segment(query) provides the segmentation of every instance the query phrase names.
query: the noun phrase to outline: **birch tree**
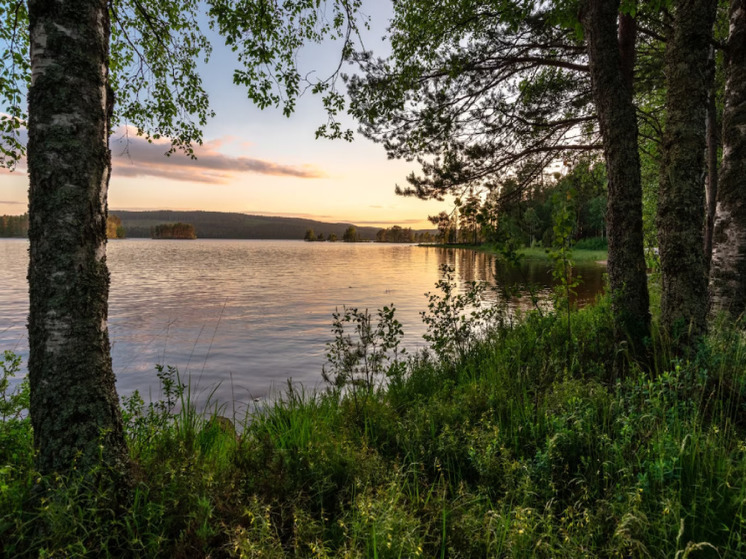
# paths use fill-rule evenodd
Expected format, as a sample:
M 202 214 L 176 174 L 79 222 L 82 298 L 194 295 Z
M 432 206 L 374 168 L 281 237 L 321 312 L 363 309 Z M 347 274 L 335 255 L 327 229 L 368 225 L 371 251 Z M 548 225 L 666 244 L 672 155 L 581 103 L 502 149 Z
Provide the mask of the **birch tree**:
M 712 311 L 717 312 L 727 312 L 734 318 L 742 316 L 746 309 L 746 180 L 746 81 L 746 2 L 742 0 L 731 0 L 729 10 L 729 35 L 726 48 L 726 79 L 722 134 L 723 154 L 719 178 L 713 240 L 713 250 L 710 277 L 710 292 Z
M 212 114 L 197 68 L 198 59 L 208 57 L 211 47 L 199 28 L 200 9 L 205 8 L 232 45 L 245 47 L 241 77 L 251 99 L 261 106 L 277 105 L 284 99 L 286 114 L 292 112 L 301 81 L 294 55 L 304 42 L 317 41 L 350 27 L 356 3 L 332 0 L 334 18 L 327 22 L 321 15 L 322 0 L 288 0 L 280 5 L 264 0 L 243 1 L 241 14 L 221 0 L 202 4 L 194 0 L 35 0 L 0 0 L 0 97 L 6 110 L 0 119 L 0 160 L 11 168 L 25 150 L 19 131 L 28 126 L 30 248 L 29 375 L 31 390 L 30 412 L 38 455 L 38 467 L 42 473 L 84 471 L 99 463 L 126 478 L 128 461 L 111 361 L 107 323 L 109 278 L 106 262 L 106 227 L 108 188 L 111 169 L 109 138 L 114 124 L 127 123 L 149 138 L 169 138 L 174 149 L 193 155 L 193 146 L 201 142 L 201 129 Z M 249 11 L 266 14 L 245 32 L 240 17 Z M 282 71 L 281 95 L 266 89 L 277 68 Z M 23 92 L 28 89 L 28 114 L 22 106 Z M 317 87 L 318 92 L 330 93 L 330 85 Z M 265 50 L 253 48 L 259 41 Z

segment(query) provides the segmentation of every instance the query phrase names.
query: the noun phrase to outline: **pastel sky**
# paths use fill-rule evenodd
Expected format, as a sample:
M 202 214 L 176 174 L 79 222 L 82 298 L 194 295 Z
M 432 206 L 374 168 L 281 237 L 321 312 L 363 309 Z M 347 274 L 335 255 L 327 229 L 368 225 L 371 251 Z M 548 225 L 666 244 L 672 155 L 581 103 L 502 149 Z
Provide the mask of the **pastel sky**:
M 349 221 L 361 225 L 431 227 L 426 218 L 446 208 L 446 204 L 395 196 L 395 184 L 404 184 L 406 175 L 418 168 L 415 163 L 388 160 L 382 147 L 356 134 L 355 142 L 316 140 L 313 132 L 326 119 L 319 99 L 311 95 L 301 97 L 294 115 L 286 119 L 279 109 L 260 110 L 252 106 L 243 89 L 232 84 L 233 55 L 216 35 L 210 35 L 214 50 L 209 64 L 201 70 L 216 116 L 204 129 L 205 144 L 196 151 L 197 162 L 179 154 L 165 157 L 166 144 L 149 144 L 126 129 L 117 130 L 112 139 L 113 171 L 109 194 L 110 210 L 125 209 L 151 210 L 162 209 L 229 211 L 258 214 L 308 217 L 325 221 Z M 20 165 L 13 174 L 0 170 L 0 214 L 18 214 L 26 211 L 28 182 L 24 166 Z M 370 17 L 371 29 L 362 36 L 366 47 L 384 55 L 388 50 L 383 37 L 391 11 L 391 2 L 384 0 L 365 0 L 363 10 Z M 301 72 L 315 70 L 321 77 L 338 63 L 339 44 L 307 47 L 300 55 Z M 348 119 L 346 124 L 355 130 L 356 124 Z

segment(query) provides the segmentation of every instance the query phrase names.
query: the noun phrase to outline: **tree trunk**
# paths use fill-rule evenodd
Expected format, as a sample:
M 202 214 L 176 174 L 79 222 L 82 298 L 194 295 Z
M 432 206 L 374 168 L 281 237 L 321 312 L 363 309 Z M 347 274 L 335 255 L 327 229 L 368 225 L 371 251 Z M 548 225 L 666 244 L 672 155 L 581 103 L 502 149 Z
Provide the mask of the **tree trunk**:
M 100 462 L 123 472 L 128 460 L 111 361 L 107 324 L 109 276 L 106 264 L 107 191 L 111 164 L 108 143 L 113 94 L 108 85 L 109 27 L 108 3 L 104 0 L 29 0 L 32 81 L 29 90 L 29 139 L 28 143 L 30 238 L 29 376 L 31 388 L 30 412 L 38 455 L 38 466 L 41 473 L 83 471 Z
M 708 74 L 709 86 L 706 127 L 706 139 L 707 143 L 706 158 L 707 174 L 705 196 L 705 215 L 704 246 L 705 272 L 709 274 L 712 255 L 714 222 L 716 206 L 718 185 L 718 158 L 719 136 L 716 102 L 715 64 L 715 47 L 710 47 Z
M 646 269 L 643 247 L 642 212 L 642 193 L 639 156 L 637 145 L 637 124 L 629 73 L 631 53 L 628 48 L 621 52 L 620 45 L 634 44 L 626 35 L 620 43 L 617 32 L 617 18 L 620 0 L 587 0 L 584 6 L 582 20 L 588 51 L 592 88 L 601 130 L 608 175 L 607 227 L 608 237 L 608 269 L 616 338 L 619 343 L 629 341 L 633 355 L 642 357 L 644 353 L 644 339 L 649 336 L 650 319 Z M 626 34 L 635 33 L 635 26 L 626 21 L 621 30 Z
M 703 250 L 704 240 L 704 193 L 707 103 L 708 97 L 708 56 L 717 2 L 713 0 L 676 0 L 673 7 L 674 21 L 666 46 L 667 121 L 663 139 L 657 222 L 662 275 L 661 324 L 664 330 L 684 348 L 691 345 L 705 331 L 707 310 L 707 280 Z
M 712 260 L 710 278 L 710 289 L 712 308 L 714 312 L 727 311 L 735 318 L 741 316 L 746 310 L 746 179 L 746 91 L 746 0 L 730 0 L 730 25 L 727 51 L 725 98 L 723 116 L 723 155 L 719 178 L 718 195 L 714 227 Z

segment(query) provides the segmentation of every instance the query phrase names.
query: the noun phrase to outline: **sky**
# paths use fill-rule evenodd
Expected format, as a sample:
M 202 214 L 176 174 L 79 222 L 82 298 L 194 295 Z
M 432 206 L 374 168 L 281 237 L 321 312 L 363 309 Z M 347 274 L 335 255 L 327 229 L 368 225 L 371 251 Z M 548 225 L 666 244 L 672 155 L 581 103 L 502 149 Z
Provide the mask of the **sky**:
M 314 139 L 315 129 L 326 119 L 318 96 L 307 95 L 300 99 L 295 113 L 287 119 L 278 108 L 258 109 L 248 100 L 244 89 L 231 83 L 235 57 L 217 35 L 209 35 L 214 49 L 209 65 L 203 65 L 201 73 L 216 115 L 204 129 L 205 144 L 196 150 L 197 162 L 179 153 L 166 158 L 167 143 L 148 144 L 129 130 L 117 129 L 111 139 L 113 169 L 109 193 L 109 210 L 156 210 L 161 209 L 223 211 L 310 218 L 325 221 L 346 221 L 361 225 L 390 226 L 395 224 L 417 228 L 432 228 L 426 218 L 446 208 L 446 203 L 398 196 L 393 192 L 396 184 L 404 185 L 408 174 L 419 169 L 416 163 L 388 159 L 383 148 L 356 133 L 354 141 Z M 23 164 L 13 173 L 0 170 L 0 214 L 18 214 L 26 212 L 28 181 Z M 364 0 L 363 12 L 369 16 L 371 29 L 363 34 L 365 47 L 381 54 L 389 52 L 383 37 L 392 9 L 389 0 Z M 315 70 L 320 75 L 337 65 L 340 45 L 328 44 L 307 47 L 299 55 L 301 72 Z M 355 130 L 356 124 L 348 118 L 342 122 Z

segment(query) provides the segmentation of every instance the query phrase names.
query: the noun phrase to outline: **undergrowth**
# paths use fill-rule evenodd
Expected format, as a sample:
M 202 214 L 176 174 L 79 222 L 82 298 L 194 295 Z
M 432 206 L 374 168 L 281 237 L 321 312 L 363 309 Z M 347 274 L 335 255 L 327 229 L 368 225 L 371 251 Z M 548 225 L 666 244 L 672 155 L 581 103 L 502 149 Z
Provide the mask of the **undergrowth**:
M 310 394 L 291 384 L 282 397 L 234 428 L 232 419 L 196 412 L 189 393 L 173 369 L 159 368 L 164 399 L 147 405 L 136 395 L 124 400 L 124 419 L 133 466 L 130 495 L 123 500 L 90 476 L 44 479 L 34 472 L 31 428 L 25 413 L 15 413 L 26 405 L 21 386 L 14 401 L 8 383 L 1 384 L 5 421 L 0 424 L 0 544 L 3 556 L 322 557 L 567 557 L 746 557 L 746 345 L 741 329 L 719 323 L 689 361 L 658 358 L 659 367 L 652 373 L 631 367 L 624 378 L 612 377 L 613 339 L 608 300 L 593 306 L 571 314 L 570 344 L 565 316 L 528 314 L 520 322 L 502 321 L 459 343 L 458 350 L 408 356 L 403 371 L 389 308 L 378 317 L 385 323 L 373 326 L 368 312 L 339 313 L 335 341 L 329 345 L 331 390 Z M 11 357 L 6 356 L 3 379 L 18 371 Z M 361 320 L 364 324 L 362 346 L 354 336 Z M 434 328 L 431 336 L 447 336 Z

